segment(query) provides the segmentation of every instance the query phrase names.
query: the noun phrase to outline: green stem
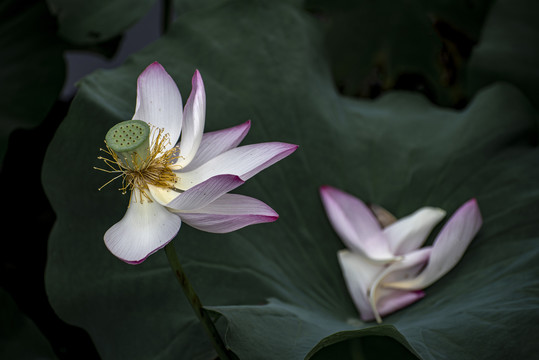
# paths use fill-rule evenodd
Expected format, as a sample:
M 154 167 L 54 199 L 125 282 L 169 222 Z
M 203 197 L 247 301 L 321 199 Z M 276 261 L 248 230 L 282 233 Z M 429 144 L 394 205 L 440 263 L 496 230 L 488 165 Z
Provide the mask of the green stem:
M 222 339 L 207 311 L 203 307 L 201 301 L 190 283 L 183 270 L 178 258 L 172 241 L 165 246 L 165 251 L 170 265 L 182 287 L 184 293 L 194 312 L 201 323 L 220 359 L 221 360 L 232 360 L 234 358 L 226 348 Z

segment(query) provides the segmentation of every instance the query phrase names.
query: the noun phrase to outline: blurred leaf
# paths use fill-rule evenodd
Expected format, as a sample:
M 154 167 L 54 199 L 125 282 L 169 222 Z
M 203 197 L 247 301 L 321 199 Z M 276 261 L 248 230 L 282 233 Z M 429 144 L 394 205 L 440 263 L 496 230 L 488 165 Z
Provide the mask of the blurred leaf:
M 21 1 L 12 0 L 3 2 L 0 8 L 0 46 L 3 50 L 0 60 L 0 82 L 2 86 L 0 101 L 1 116 L 0 121 L 0 168 L 1 168 L 7 147 L 9 136 L 15 128 L 29 128 L 37 125 L 44 119 L 56 100 L 64 82 L 65 72 L 65 64 L 62 56 L 63 46 L 56 36 L 56 24 L 42 1 Z
M 155 0 L 140 0 L 136 1 L 124 0 L 87 0 L 83 1 L 61 0 L 46 0 L 52 12 L 57 18 L 59 23 L 59 35 L 72 43 L 77 44 L 90 45 L 109 40 L 121 34 L 147 13 Z
M 184 225 L 174 241 L 186 272 L 205 305 L 228 322 L 224 340 L 241 359 L 333 359 L 336 353 L 349 360 L 384 349 L 403 358 L 442 358 L 531 358 L 539 349 L 534 337 L 539 319 L 537 308 L 538 270 L 535 264 L 538 251 L 539 174 L 536 112 L 517 89 L 504 84 L 481 91 L 463 112 L 436 107 L 422 96 L 405 92 L 393 92 L 374 101 L 348 99 L 336 93 L 324 54 L 323 35 L 313 17 L 290 5 L 261 1 L 236 1 L 178 18 L 168 34 L 113 71 L 98 71 L 83 81 L 69 113 L 48 149 L 43 174 L 45 188 L 59 218 L 50 239 L 46 284 L 51 303 L 62 319 L 87 329 L 104 359 L 188 358 L 212 359 L 213 353 L 181 293 L 163 253 L 156 253 L 141 265 L 130 266 L 116 259 L 104 246 L 102 238 L 106 230 L 123 216 L 128 202 L 111 184 L 100 192 L 96 189 L 110 178 L 92 170 L 106 131 L 116 122 L 130 118 L 134 110 L 137 75 L 154 60 L 162 63 L 178 84 L 185 100 L 189 94 L 191 76 L 197 67 L 204 78 L 208 102 L 206 131 L 224 128 L 252 118 L 253 126 L 244 143 L 282 141 L 300 144 L 298 152 L 250 180 L 236 192 L 260 198 L 278 211 L 281 217 L 276 223 L 253 226 L 225 235 L 203 233 Z M 330 226 L 319 199 L 318 188 L 325 183 L 336 186 L 401 217 L 424 205 L 439 206 L 451 213 L 471 197 L 477 198 L 486 222 L 457 267 L 427 291 L 426 299 L 385 318 L 383 327 L 360 321 L 345 287 L 335 253 L 344 247 Z
M 484 86 L 500 80 L 511 82 L 516 85 L 528 96 L 535 106 L 539 108 L 539 46 L 539 25 L 537 21 L 537 14 L 539 14 L 539 2 L 531 0 L 523 0 L 515 1 L 497 0 L 491 10 L 481 36 L 479 44 L 474 50 L 470 60 L 469 77 L 469 85 L 472 91 L 476 91 Z
M 345 95 L 363 98 L 373 98 L 388 90 L 397 89 L 417 91 L 423 93 L 433 101 L 443 105 L 459 107 L 467 102 L 467 95 L 464 90 L 463 71 L 471 50 L 478 38 L 481 24 L 491 0 L 459 1 L 439 1 L 405 0 L 396 1 L 308 0 L 305 5 L 326 27 L 326 44 L 334 78 L 339 91 Z
M 22 313 L 19 310 L 16 304 L 8 293 L 0 287 L 0 358 L 5 359 L 57 359 L 49 342 L 32 321 Z

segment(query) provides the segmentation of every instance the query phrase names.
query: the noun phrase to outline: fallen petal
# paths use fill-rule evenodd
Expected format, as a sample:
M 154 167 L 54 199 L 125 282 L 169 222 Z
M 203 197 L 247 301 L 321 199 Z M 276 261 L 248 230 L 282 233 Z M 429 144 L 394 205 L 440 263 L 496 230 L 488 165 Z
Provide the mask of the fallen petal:
M 445 216 L 446 212 L 439 208 L 427 207 L 423 207 L 412 214 L 402 218 L 387 227 L 383 230 L 389 243 L 390 250 L 396 255 L 402 255 L 419 248 L 425 241 L 432 230 L 439 222 Z
M 388 283 L 383 285 L 394 288 L 414 290 L 422 289 L 432 284 L 448 272 L 456 265 L 463 255 L 466 249 L 479 230 L 482 224 L 482 219 L 476 199 L 472 199 L 460 207 L 448 221 L 442 229 L 433 244 L 432 251 L 427 265 L 423 271 L 416 277 L 410 280 L 401 281 Z
M 365 321 L 369 321 L 374 319 L 374 315 L 369 301 L 368 292 L 374 279 L 385 269 L 383 265 L 370 262 L 362 256 L 347 250 L 342 250 L 337 253 L 339 261 L 349 293 L 360 314 L 361 319 Z
M 320 189 L 320 195 L 328 217 L 333 227 L 345 245 L 351 250 L 377 261 L 391 261 L 395 259 L 389 248 L 388 243 L 377 220 L 367 206 L 359 199 L 345 192 L 330 186 L 322 186 Z

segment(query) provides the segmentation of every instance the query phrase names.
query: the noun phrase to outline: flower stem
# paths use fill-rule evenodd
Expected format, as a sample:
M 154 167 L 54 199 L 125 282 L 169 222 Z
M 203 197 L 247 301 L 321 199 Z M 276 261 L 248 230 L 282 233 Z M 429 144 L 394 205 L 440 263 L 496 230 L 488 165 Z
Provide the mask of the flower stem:
M 161 33 L 164 34 L 168 32 L 172 18 L 173 4 L 173 0 L 163 0 L 162 5 L 162 20 Z
M 183 291 L 195 314 L 201 323 L 213 346 L 218 355 L 220 360 L 232 360 L 236 358 L 230 352 L 226 347 L 221 337 L 209 315 L 209 313 L 204 309 L 200 300 L 185 274 L 180 263 L 172 241 L 165 246 L 165 251 L 170 265 L 182 287 Z

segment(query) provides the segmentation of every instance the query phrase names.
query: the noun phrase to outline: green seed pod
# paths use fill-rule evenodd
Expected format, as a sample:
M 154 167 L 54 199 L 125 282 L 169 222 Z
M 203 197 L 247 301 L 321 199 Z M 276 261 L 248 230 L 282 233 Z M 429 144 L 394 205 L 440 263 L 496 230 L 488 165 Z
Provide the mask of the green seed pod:
M 139 168 L 148 156 L 149 152 L 149 147 L 150 127 L 146 122 L 139 120 L 128 120 L 115 125 L 106 133 L 105 140 L 110 149 L 114 151 L 126 166 L 132 169 Z

